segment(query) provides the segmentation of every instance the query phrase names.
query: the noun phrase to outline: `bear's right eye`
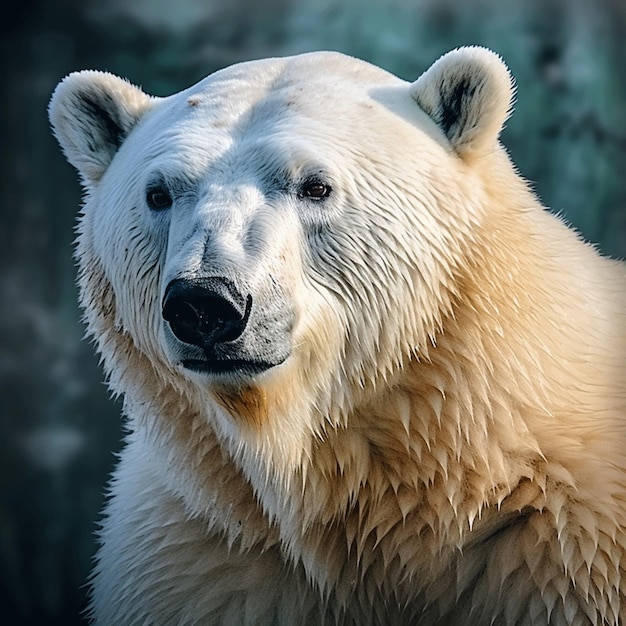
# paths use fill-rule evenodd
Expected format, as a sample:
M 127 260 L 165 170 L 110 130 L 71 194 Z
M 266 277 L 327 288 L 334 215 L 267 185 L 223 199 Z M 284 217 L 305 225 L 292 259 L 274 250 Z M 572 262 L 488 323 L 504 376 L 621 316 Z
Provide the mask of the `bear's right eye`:
M 146 201 L 150 209 L 157 211 L 165 210 L 171 207 L 173 202 L 170 193 L 163 187 L 158 186 L 147 190 L 146 195 Z

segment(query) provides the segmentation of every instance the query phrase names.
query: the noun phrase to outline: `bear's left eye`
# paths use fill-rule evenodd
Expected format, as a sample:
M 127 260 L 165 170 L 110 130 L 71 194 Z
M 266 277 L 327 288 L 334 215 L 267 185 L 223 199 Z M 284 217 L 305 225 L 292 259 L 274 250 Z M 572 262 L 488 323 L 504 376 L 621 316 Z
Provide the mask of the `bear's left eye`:
M 170 193 L 162 186 L 149 188 L 146 193 L 146 201 L 150 209 L 157 211 L 165 210 L 171 207 L 173 202 Z
M 331 193 L 332 189 L 329 185 L 317 179 L 311 179 L 304 182 L 299 189 L 299 197 L 315 200 L 322 200 L 328 197 Z

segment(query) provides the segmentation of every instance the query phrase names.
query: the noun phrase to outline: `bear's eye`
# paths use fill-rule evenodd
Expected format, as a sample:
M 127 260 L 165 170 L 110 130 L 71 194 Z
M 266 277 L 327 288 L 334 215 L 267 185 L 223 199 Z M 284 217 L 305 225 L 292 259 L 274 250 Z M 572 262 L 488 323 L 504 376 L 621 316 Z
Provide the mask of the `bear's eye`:
M 172 206 L 173 201 L 168 191 L 162 186 L 149 188 L 146 193 L 146 201 L 150 209 L 157 211 L 168 209 Z
M 318 179 L 311 179 L 304 182 L 300 188 L 299 195 L 302 198 L 306 198 L 314 200 L 322 200 L 328 197 L 331 192 L 331 187 Z

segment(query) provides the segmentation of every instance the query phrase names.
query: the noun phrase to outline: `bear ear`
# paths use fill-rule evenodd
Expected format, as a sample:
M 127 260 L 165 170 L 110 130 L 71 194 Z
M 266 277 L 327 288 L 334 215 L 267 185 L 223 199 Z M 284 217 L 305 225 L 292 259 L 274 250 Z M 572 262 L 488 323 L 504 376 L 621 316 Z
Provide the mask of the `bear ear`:
M 454 150 L 463 158 L 482 155 L 494 147 L 504 123 L 510 113 L 514 92 L 513 80 L 505 64 L 496 53 L 482 47 L 462 47 L 443 55 L 410 86 L 410 93 L 420 106 L 444 132 Z
M 87 185 L 98 183 L 117 151 L 129 133 L 149 107 L 154 99 L 125 80 L 109 73 L 93 71 L 74 72 L 59 83 L 52 96 L 48 110 L 50 122 L 54 133 L 68 161 L 76 168 Z

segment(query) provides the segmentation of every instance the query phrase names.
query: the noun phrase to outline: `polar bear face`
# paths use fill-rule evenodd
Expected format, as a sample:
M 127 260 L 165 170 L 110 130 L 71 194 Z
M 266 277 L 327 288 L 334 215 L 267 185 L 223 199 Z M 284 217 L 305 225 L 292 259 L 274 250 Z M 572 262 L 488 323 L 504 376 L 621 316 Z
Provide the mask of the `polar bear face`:
M 247 63 L 228 68 L 169 98 L 153 98 L 119 78 L 95 72 L 74 73 L 59 85 L 50 104 L 51 121 L 64 152 L 82 176 L 87 192 L 77 243 L 81 299 L 115 391 L 123 394 L 131 432 L 112 485 L 93 588 L 96 621 L 236 621 L 262 613 L 290 624 L 320 619 L 359 623 L 435 622 L 552 620 L 619 621 L 624 489 L 623 431 L 621 321 L 623 268 L 602 259 L 541 208 L 497 142 L 512 97 L 511 79 L 497 55 L 480 48 L 463 48 L 445 55 L 412 84 L 342 54 L 322 53 Z
M 512 91 L 509 73 L 495 54 L 479 48 L 465 48 L 445 55 L 414 83 L 410 84 L 362 61 L 331 52 L 245 63 L 222 70 L 187 90 L 166 98 L 153 98 L 119 78 L 94 71 L 72 74 L 57 88 L 50 107 L 52 125 L 69 161 L 79 170 L 87 191 L 80 242 L 91 254 L 78 253 L 79 261 L 97 265 L 113 294 L 114 311 L 101 311 L 152 363 L 202 389 L 229 390 L 230 397 L 252 387 L 263 390 L 264 404 L 272 388 L 307 397 L 308 406 L 347 408 L 355 405 L 357 395 L 393 373 L 408 355 L 426 350 L 455 296 L 455 276 L 471 243 L 472 225 L 481 219 L 481 187 L 477 164 L 498 149 L 497 137 L 508 110 Z M 87 309 L 98 306 L 93 293 L 85 299 Z M 242 406 L 230 404 L 232 414 Z

